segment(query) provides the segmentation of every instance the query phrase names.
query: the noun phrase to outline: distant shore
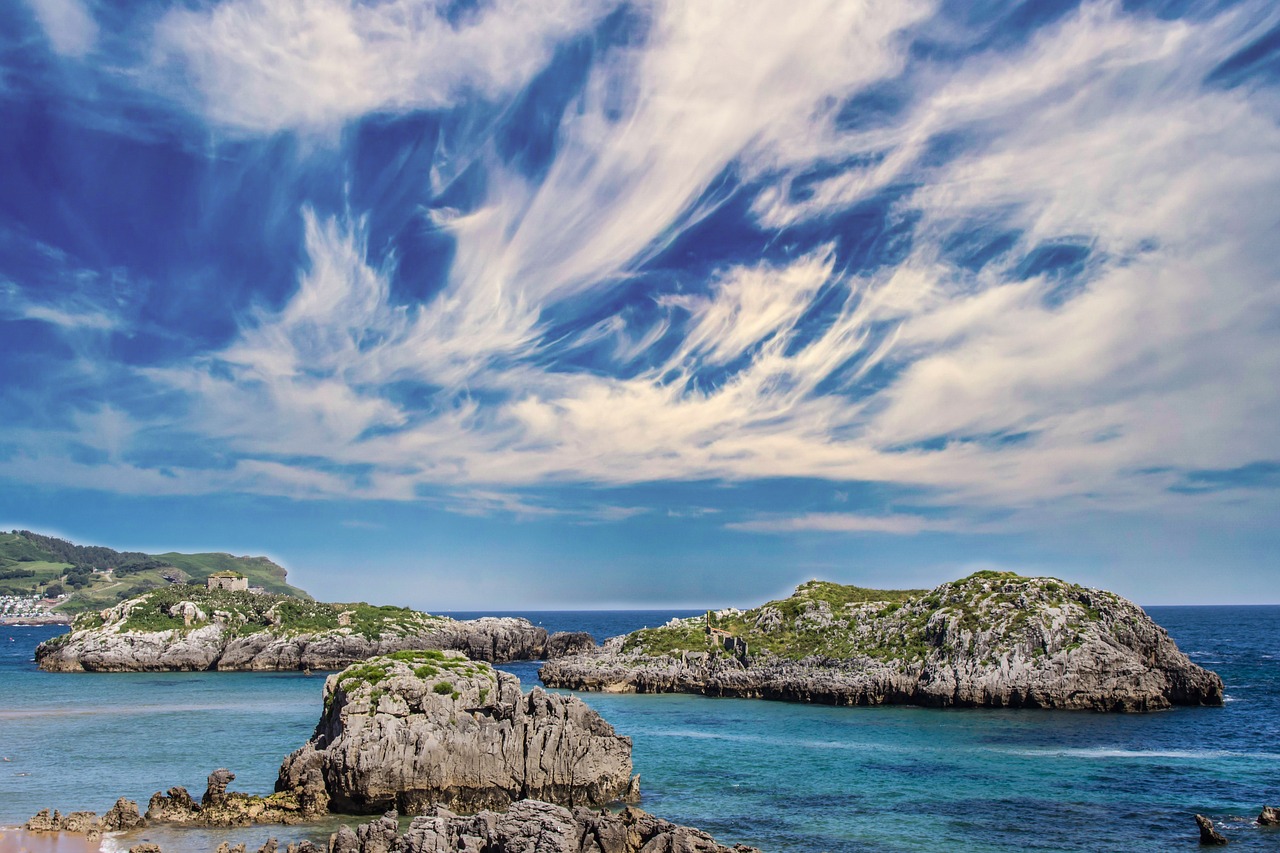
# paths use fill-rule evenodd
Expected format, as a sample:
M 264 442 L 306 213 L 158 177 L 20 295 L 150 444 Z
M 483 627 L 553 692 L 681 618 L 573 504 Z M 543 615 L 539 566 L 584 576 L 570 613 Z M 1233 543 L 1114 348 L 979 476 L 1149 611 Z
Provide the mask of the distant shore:
M 37 616 L 5 617 L 0 617 L 0 625 L 7 626 L 29 627 L 53 625 L 70 625 L 72 620 L 70 615 L 60 613 L 52 614 Z

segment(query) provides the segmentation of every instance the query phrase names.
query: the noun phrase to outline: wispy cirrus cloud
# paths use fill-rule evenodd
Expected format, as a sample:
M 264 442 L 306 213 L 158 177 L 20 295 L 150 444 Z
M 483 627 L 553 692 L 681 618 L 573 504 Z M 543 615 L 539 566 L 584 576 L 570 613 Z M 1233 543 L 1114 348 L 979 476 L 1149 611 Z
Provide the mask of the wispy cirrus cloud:
M 533 111 L 549 129 L 536 167 L 505 150 L 496 131 L 462 134 L 466 151 L 435 149 L 402 232 L 447 238 L 450 261 L 437 287 L 416 299 L 396 290 L 406 259 L 372 240 L 371 212 L 302 207 L 304 263 L 288 299 L 244 310 L 231 343 L 190 359 L 143 367 L 136 373 L 183 404 L 158 416 L 135 412 L 125 444 L 169 429 L 206 437 L 236 461 L 226 469 L 166 473 L 168 486 L 407 501 L 443 487 L 458 511 L 549 517 L 560 509 L 527 491 L 564 485 L 809 478 L 915 488 L 929 513 L 794 511 L 725 521 L 734 531 L 910 534 L 984 529 L 971 519 L 995 509 L 1026 525 L 1089 508 L 1151 511 L 1201 498 L 1174 492 L 1182 469 L 1229 470 L 1275 456 L 1280 262 L 1270 246 L 1280 218 L 1280 138 L 1275 97 L 1207 83 L 1216 67 L 1267 23 L 1261 3 L 1181 22 L 1126 11 L 1114 3 L 1088 3 L 1011 46 L 911 53 L 938 13 L 932 4 L 632 4 L 627 37 L 599 35 L 603 8 L 493 3 L 452 22 L 436 8 L 320 2 L 273 4 L 231 0 L 204 10 L 171 12 L 159 23 L 157 51 L 186 70 L 199 99 L 191 106 L 215 131 L 246 135 L 333 128 L 365 118 L 440 110 L 492 129 L 568 38 L 591 40 L 568 92 Z M 894 91 L 893 109 L 860 122 L 858 97 L 880 86 Z M 636 508 L 604 506 L 599 517 L 626 517 Z
M 175 67 L 190 86 L 198 106 L 214 124 L 242 133 L 271 133 L 283 130 L 333 131 L 346 122 L 374 112 L 448 108 L 469 97 L 492 99 L 513 92 L 544 66 L 559 41 L 584 30 L 609 10 L 609 6 L 570 0 L 536 3 L 519 0 L 501 0 L 451 12 L 449 3 L 402 0 L 374 3 L 333 0 L 229 0 L 205 9 L 175 9 L 166 13 L 156 26 L 156 59 L 162 68 Z

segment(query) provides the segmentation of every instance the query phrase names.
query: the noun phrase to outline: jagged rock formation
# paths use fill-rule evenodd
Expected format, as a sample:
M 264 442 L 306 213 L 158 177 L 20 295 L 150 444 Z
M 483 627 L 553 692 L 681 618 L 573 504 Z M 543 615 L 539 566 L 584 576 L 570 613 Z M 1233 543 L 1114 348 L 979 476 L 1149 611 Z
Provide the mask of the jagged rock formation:
M 1112 593 L 1071 585 L 1049 578 L 1026 578 L 1003 572 L 982 572 L 928 591 L 876 591 L 814 581 L 800 586 L 793 597 L 744 612 L 728 610 L 608 640 L 601 649 L 545 663 L 540 676 L 548 686 L 619 692 L 681 692 L 849 705 L 910 704 L 940 707 L 1020 707 L 1142 712 L 1182 705 L 1222 705 L 1222 679 L 1192 663 L 1139 607 Z
M 1264 805 L 1256 821 L 1259 825 L 1266 826 L 1275 826 L 1280 825 L 1280 809 L 1270 806 Z
M 322 778 L 333 812 L 374 813 L 393 808 L 415 815 L 438 803 L 469 811 L 506 807 L 519 799 L 534 798 L 570 805 L 597 805 L 638 793 L 638 783 L 632 778 L 631 743 L 577 698 L 548 694 L 538 688 L 523 696 L 518 679 L 454 652 L 408 651 L 369 660 L 326 679 L 324 711 L 311 741 L 284 760 L 276 790 L 291 793 L 300 778 Z
M 593 636 L 587 632 L 575 631 L 573 632 L 558 632 L 549 636 L 543 657 L 547 659 L 553 659 L 588 652 L 596 648 Z
M 491 617 L 460 621 L 401 608 L 327 604 L 280 596 L 174 586 L 131 599 L 102 612 L 78 616 L 71 632 L 42 643 L 35 652 L 40 668 L 54 672 L 191 671 L 222 670 L 336 670 L 371 657 L 407 649 L 455 649 L 477 660 L 500 661 L 535 659 L 545 655 L 548 633 L 524 619 Z
M 617 815 L 580 808 L 570 809 L 534 800 L 521 800 L 502 813 L 486 811 L 465 818 L 440 807 L 430 816 L 416 817 L 406 832 L 400 835 L 395 811 L 354 831 L 345 826 L 330 839 L 330 853 L 456 853 L 461 850 L 470 853 L 759 853 L 758 849 L 741 845 L 723 847 L 702 831 L 670 823 L 630 806 Z
M 100 839 L 104 830 L 110 828 L 103 826 L 96 813 L 88 811 L 77 811 L 63 815 L 57 810 L 43 809 L 27 821 L 24 828 L 33 832 L 63 832 L 85 835 L 90 842 Z
M 96 813 L 88 811 L 71 812 L 65 815 L 56 810 L 43 809 L 27 821 L 25 829 L 35 832 L 65 832 L 85 835 L 90 842 L 99 839 L 103 832 L 126 830 L 137 827 L 144 822 L 139 814 L 136 802 L 121 797 L 112 808 L 99 820 Z
M 1229 843 L 1227 838 L 1217 831 L 1211 819 L 1203 815 L 1198 814 L 1194 816 L 1200 832 L 1199 843 L 1204 846 L 1221 846 Z
M 184 787 L 176 786 L 152 796 L 145 817 L 147 823 L 183 824 L 197 826 L 244 826 L 269 823 L 294 824 L 322 816 L 326 813 L 327 795 L 319 778 L 313 774 L 303 774 L 294 779 L 294 786 L 266 797 L 227 791 L 228 785 L 236 775 L 222 767 L 209 774 L 206 791 L 198 804 Z

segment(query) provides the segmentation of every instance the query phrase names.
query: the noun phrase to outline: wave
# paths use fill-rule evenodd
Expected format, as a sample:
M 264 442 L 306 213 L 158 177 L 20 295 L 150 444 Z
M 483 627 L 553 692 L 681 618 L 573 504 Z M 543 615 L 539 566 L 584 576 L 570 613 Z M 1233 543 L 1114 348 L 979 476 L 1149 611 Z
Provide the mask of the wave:
M 1099 747 L 1091 748 L 1055 748 L 1009 749 L 992 748 L 994 751 L 1006 754 L 1034 757 L 1065 757 L 1091 759 L 1173 759 L 1180 760 L 1237 759 L 1280 760 L 1280 753 L 1270 752 L 1250 752 L 1234 750 L 1193 749 L 1183 750 L 1148 750 Z

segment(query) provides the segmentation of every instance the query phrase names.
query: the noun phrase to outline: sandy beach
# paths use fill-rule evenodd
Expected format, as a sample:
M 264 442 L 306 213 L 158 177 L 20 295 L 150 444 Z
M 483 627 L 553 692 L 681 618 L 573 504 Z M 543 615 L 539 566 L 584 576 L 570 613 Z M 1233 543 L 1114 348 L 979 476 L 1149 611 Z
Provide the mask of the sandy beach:
M 5 828 L 0 830 L 0 853 L 98 853 L 101 849 L 101 842 L 89 842 L 84 835 L 68 833 L 41 833 L 29 832 L 24 829 Z

